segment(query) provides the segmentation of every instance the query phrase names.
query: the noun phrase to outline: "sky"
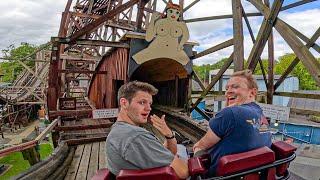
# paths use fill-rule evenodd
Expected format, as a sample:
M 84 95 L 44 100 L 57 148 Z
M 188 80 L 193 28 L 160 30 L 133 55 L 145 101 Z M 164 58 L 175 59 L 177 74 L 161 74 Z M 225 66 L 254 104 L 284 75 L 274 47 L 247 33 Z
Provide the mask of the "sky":
M 61 16 L 66 4 L 67 0 L 14 0 L 6 1 L 2 0 L 0 3 L 1 12 L 0 21 L 0 50 L 5 49 L 12 44 L 18 47 L 21 42 L 25 42 L 37 45 L 43 44 L 49 41 L 52 36 L 57 36 L 59 28 Z M 223 20 L 217 20 L 189 23 L 187 25 L 189 29 L 190 36 L 190 40 L 198 42 L 200 45 L 194 48 L 199 52 L 232 38 L 233 34 L 232 27 L 232 19 L 225 19 Z M 310 38 L 320 25 L 320 0 L 288 10 L 280 12 L 279 17 L 286 22 Z M 184 18 L 188 19 L 211 16 L 230 14 L 232 13 L 231 0 L 202 0 L 184 13 Z M 213 64 L 221 59 L 229 56 L 233 50 L 232 46 L 198 59 L 194 60 L 194 64 L 198 65 L 207 64 Z M 276 59 L 282 55 L 293 52 L 274 28 L 275 54 Z M 244 50 L 245 58 L 248 57 L 253 46 L 245 23 L 243 27 L 244 33 Z M 255 37 L 259 30 L 262 21 L 262 17 L 249 17 L 250 24 L 253 29 Z M 242 0 L 242 4 L 244 8 L 245 12 L 257 12 L 257 9 L 247 1 Z M 158 0 L 158 11 L 163 11 L 164 5 L 163 0 Z M 284 5 L 290 4 L 299 0 L 285 0 Z M 262 54 L 262 58 L 267 58 L 267 47 Z M 320 57 L 318 52 L 311 50 L 315 57 Z M 185 7 L 193 1 L 194 0 L 185 0 Z M 320 44 L 320 39 L 319 37 L 316 44 Z M 178 0 L 173 0 L 174 3 L 178 3 Z M 0 57 L 4 55 L 0 53 Z

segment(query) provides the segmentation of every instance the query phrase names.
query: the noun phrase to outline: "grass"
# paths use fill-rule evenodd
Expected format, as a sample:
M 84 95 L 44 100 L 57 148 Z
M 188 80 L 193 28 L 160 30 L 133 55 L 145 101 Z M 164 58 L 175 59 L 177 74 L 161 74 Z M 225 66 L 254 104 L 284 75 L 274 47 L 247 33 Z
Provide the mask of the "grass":
M 23 159 L 22 153 L 20 152 L 14 152 L 16 153 L 12 153 L 0 159 L 0 164 L 5 164 L 13 166 L 6 172 L 6 173 L 1 176 L 0 177 L 1 180 L 5 180 L 17 175 L 24 171 L 26 171 L 30 166 L 28 161 Z M 40 147 L 40 157 L 41 159 L 45 159 L 47 157 L 52 153 L 53 149 L 52 145 L 50 144 L 41 144 Z

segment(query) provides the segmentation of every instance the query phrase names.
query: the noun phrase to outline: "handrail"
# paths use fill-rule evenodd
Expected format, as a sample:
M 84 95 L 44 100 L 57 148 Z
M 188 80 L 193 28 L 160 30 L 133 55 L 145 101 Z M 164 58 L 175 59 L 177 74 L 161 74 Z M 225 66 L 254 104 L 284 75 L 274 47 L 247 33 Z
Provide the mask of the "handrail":
M 20 151 L 31 148 L 37 146 L 40 142 L 60 121 L 60 117 L 59 117 L 53 121 L 44 131 L 33 140 L 32 140 L 28 142 L 23 143 L 7 148 L 0 150 L 0 157 L 7 155 L 11 153 Z

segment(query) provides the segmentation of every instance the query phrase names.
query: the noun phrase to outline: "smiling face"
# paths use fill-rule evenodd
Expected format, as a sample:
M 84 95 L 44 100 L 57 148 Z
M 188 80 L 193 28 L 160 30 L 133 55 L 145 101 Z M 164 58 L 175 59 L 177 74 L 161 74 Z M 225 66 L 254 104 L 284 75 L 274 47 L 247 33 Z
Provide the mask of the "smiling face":
M 178 19 L 180 15 L 180 11 L 176 9 L 170 8 L 166 10 L 167 14 L 167 18 L 173 20 L 178 20 Z
M 133 124 L 138 125 L 142 124 L 147 123 L 147 119 L 149 114 L 151 110 L 152 99 L 152 95 L 147 92 L 141 91 L 137 91 L 131 101 L 130 103 L 127 99 L 123 98 L 120 99 L 121 109 L 122 110 L 123 109 L 126 113 L 129 119 Z
M 243 104 L 249 103 L 255 101 L 255 98 L 257 93 L 257 89 L 255 88 L 249 88 L 247 79 L 243 77 L 235 76 L 236 77 L 231 77 L 226 86 L 226 90 L 225 94 L 226 100 L 226 106 L 240 105 Z

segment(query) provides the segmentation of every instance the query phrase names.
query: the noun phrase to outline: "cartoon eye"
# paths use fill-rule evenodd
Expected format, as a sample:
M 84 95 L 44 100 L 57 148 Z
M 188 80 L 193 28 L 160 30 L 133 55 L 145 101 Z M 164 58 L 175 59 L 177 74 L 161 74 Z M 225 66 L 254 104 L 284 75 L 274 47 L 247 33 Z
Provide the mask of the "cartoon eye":
M 179 12 L 177 10 L 176 14 L 179 15 Z
M 168 11 L 171 13 L 174 11 L 170 10 Z

